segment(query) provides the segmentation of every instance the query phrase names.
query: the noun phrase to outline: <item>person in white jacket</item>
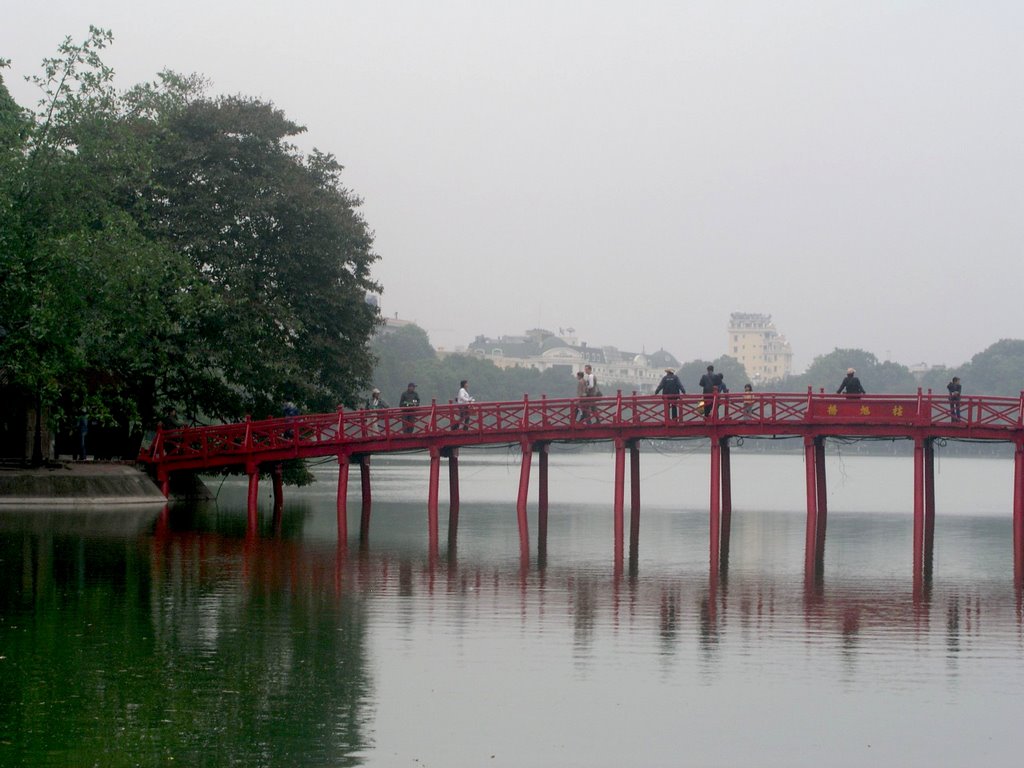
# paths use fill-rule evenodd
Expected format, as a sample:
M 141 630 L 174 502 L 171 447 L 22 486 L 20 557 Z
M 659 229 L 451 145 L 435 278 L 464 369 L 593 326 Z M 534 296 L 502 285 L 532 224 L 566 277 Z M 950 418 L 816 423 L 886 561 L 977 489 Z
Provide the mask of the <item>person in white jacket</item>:
M 459 406 L 460 419 L 463 430 L 468 430 L 470 422 L 470 413 L 469 404 L 475 402 L 475 398 L 467 390 L 468 380 L 461 380 L 460 387 L 457 396 L 457 402 Z

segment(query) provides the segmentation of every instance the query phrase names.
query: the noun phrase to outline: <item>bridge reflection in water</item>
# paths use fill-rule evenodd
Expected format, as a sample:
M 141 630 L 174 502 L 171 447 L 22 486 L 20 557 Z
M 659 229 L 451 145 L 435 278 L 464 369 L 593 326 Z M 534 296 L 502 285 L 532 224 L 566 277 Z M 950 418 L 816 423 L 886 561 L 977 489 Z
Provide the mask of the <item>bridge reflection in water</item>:
M 639 441 L 646 439 L 707 438 L 710 446 L 709 551 L 711 573 L 717 573 L 728 556 L 732 508 L 730 440 L 750 436 L 799 437 L 803 440 L 806 490 L 805 569 L 810 576 L 822 569 L 828 515 L 825 447 L 828 437 L 909 439 L 914 442 L 913 573 L 917 582 L 930 573 L 935 525 L 934 440 L 949 439 L 1010 443 L 1014 448 L 1013 525 L 1014 580 L 1024 581 L 1024 393 L 1018 398 L 964 397 L 956 414 L 950 412 L 946 398 L 932 394 L 839 396 L 809 391 L 805 393 L 716 394 L 709 404 L 701 395 L 671 397 L 634 395 L 597 398 L 474 403 L 467 422 L 464 406 L 434 404 L 410 409 L 346 411 L 196 428 L 161 430 L 139 458 L 152 466 L 167 495 L 172 473 L 206 471 L 224 467 L 243 467 L 249 478 L 248 509 L 251 527 L 256 527 L 260 470 L 273 471 L 276 511 L 284 502 L 279 463 L 288 459 L 336 456 L 338 463 L 337 521 L 339 542 L 347 542 L 347 502 L 350 466 L 358 465 L 362 492 L 360 539 L 369 536 L 372 502 L 370 463 L 372 455 L 425 450 L 430 463 L 427 497 L 428 551 L 437 557 L 441 459 L 447 460 L 449 485 L 449 538 L 457 537 L 459 506 L 458 452 L 461 447 L 502 444 L 520 445 L 521 461 L 517 506 L 520 556 L 526 564 L 530 551 L 527 507 L 533 455 L 538 457 L 537 551 L 546 551 L 549 445 L 558 442 L 610 441 L 614 448 L 613 557 L 619 571 L 625 560 L 625 497 L 627 452 L 630 466 L 629 561 L 636 562 L 641 506 Z

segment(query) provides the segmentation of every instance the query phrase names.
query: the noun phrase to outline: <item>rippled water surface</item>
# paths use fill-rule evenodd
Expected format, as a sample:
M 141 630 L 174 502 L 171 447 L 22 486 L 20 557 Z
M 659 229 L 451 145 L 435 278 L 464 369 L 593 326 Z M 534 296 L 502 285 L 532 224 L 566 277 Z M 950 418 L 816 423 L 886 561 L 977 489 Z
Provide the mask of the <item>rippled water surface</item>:
M 637 558 L 617 568 L 613 558 L 612 459 L 608 453 L 553 453 L 550 462 L 550 514 L 546 549 L 538 554 L 535 488 L 531 492 L 529 561 L 520 558 L 516 508 L 520 457 L 514 452 L 462 450 L 458 538 L 450 540 L 443 481 L 439 552 L 431 557 L 427 539 L 427 460 L 421 454 L 373 460 L 373 509 L 368 540 L 360 546 L 358 471 L 349 494 L 349 542 L 337 546 L 335 467 L 320 465 L 312 488 L 288 489 L 281 519 L 272 516 L 269 488 L 263 490 L 258 530 L 247 530 L 244 481 L 210 479 L 217 504 L 173 510 L 163 522 L 153 510 L 106 510 L 88 515 L 9 511 L 0 513 L 0 766 L 200 766 L 710 766 L 1018 765 L 1020 713 L 1024 700 L 1024 618 L 1011 549 L 1012 459 L 939 459 L 936 478 L 938 507 L 932 575 L 922 582 L 912 579 L 912 464 L 907 458 L 830 457 L 828 537 L 822 574 L 804 575 L 804 471 L 801 457 L 733 454 L 733 516 L 727 567 L 719 574 L 708 568 L 708 460 L 704 452 L 663 453 L 645 445 L 641 461 L 642 509 Z

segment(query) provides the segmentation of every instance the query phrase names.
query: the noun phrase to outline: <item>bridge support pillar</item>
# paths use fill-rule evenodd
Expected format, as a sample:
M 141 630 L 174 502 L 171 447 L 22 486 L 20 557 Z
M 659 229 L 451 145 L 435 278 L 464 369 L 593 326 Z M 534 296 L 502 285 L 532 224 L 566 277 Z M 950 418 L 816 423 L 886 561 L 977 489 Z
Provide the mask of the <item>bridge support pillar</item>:
M 521 559 L 528 560 L 529 547 L 528 540 L 528 528 L 527 507 L 529 483 L 532 457 L 532 446 L 524 440 L 521 444 L 521 451 L 522 455 L 521 462 L 520 478 L 517 501 L 517 514 L 519 533 Z
M 446 450 L 445 454 L 448 460 L 449 490 L 449 513 L 448 532 L 449 546 L 450 550 L 454 550 L 457 540 L 457 536 L 460 502 L 459 476 L 458 465 L 458 448 L 453 447 Z
M 723 572 L 727 571 L 730 545 L 731 521 L 731 455 L 728 438 L 721 441 L 721 527 L 720 550 L 720 567 Z
M 1015 446 L 1013 493 L 1013 545 L 1015 581 L 1018 587 L 1024 587 L 1024 442 L 1018 441 Z
M 712 434 L 711 439 L 710 469 L 711 473 L 710 484 L 710 522 L 709 526 L 710 536 L 710 566 L 712 573 L 717 575 L 720 565 L 721 527 L 721 474 L 722 460 L 721 441 L 717 434 Z
M 534 447 L 538 455 L 539 480 L 538 485 L 538 558 L 543 557 L 546 552 L 548 521 L 548 481 L 549 443 L 539 443 Z
M 805 576 L 813 581 L 817 568 L 818 495 L 817 482 L 818 471 L 816 464 L 817 455 L 815 438 L 811 436 L 804 436 L 805 466 L 806 504 L 805 553 Z
M 272 475 L 272 480 L 274 500 L 274 516 L 280 515 L 283 508 L 284 497 L 283 496 L 283 464 L 277 463 L 273 466 Z
M 815 568 L 819 569 L 823 568 L 826 537 L 827 518 L 828 514 L 827 505 L 827 480 L 825 454 L 825 437 L 818 436 L 814 438 L 815 487 L 816 493 L 816 548 L 815 553 L 816 561 Z
M 258 501 L 259 467 L 254 463 L 250 463 L 245 466 L 248 478 L 247 513 L 247 526 L 250 533 L 255 533 L 257 528 L 258 520 Z
M 614 561 L 617 566 L 622 564 L 624 553 L 624 494 L 625 472 L 625 442 L 617 437 L 614 442 L 614 549 Z
M 930 579 L 932 573 L 935 523 L 935 500 L 934 443 L 933 439 L 925 439 L 924 444 L 924 474 L 923 478 L 924 488 L 924 520 L 923 543 L 924 552 L 923 573 L 926 579 Z
M 338 538 L 339 546 L 347 542 L 348 531 L 347 526 L 347 499 L 350 464 L 350 457 L 346 454 L 338 454 L 339 471 L 336 501 L 336 507 Z
M 440 471 L 440 448 L 430 448 L 430 465 L 428 495 L 428 544 L 430 557 L 436 557 L 438 552 L 438 495 Z
M 360 538 L 364 541 L 368 533 L 372 507 L 371 456 L 367 454 L 358 456 L 360 472 L 361 502 L 360 531 Z
M 629 442 L 630 456 L 630 481 L 631 501 L 630 510 L 631 514 L 630 521 L 630 534 L 629 555 L 631 564 L 635 567 L 635 562 L 638 556 L 638 547 L 640 516 L 640 454 L 638 441 L 634 440 Z
M 923 576 L 927 569 L 931 571 L 931 562 L 926 567 L 926 560 L 932 560 L 932 545 L 935 535 L 935 456 L 931 440 L 923 437 L 913 437 L 913 570 L 914 580 Z

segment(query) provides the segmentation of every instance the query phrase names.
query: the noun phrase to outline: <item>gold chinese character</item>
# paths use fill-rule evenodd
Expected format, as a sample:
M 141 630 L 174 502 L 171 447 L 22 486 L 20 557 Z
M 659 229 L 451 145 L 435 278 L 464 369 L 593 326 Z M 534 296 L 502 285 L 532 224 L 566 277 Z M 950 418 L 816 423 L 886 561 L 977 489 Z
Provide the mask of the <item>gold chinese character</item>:
M 861 416 L 866 416 L 870 415 L 871 412 L 869 407 L 867 406 L 861 406 L 859 411 Z
M 900 405 L 896 405 L 892 407 L 892 412 L 894 416 L 901 417 L 903 416 L 903 407 Z
M 838 414 L 838 409 L 836 405 L 833 404 L 828 406 L 827 410 L 828 416 L 834 416 Z

